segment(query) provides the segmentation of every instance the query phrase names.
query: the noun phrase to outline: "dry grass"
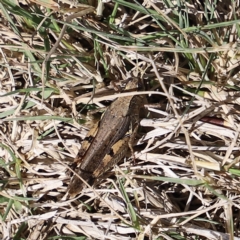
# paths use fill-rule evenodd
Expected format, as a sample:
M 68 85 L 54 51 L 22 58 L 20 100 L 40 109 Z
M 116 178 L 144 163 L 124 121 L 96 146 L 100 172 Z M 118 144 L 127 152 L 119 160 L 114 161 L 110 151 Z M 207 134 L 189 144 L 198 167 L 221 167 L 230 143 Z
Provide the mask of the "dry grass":
M 68 22 L 68 28 L 59 45 L 55 45 L 67 16 L 83 9 L 67 0 L 56 1 L 50 0 L 2 0 L 0 4 L 1 17 L 0 48 L 1 59 L 0 92 L 0 148 L 1 180 L 0 205 L 1 212 L 0 239 L 7 239 L 197 239 L 240 239 L 239 226 L 240 203 L 239 190 L 239 152 L 240 136 L 239 114 L 240 108 L 239 79 L 239 28 L 240 6 L 238 1 L 205 1 L 205 5 L 197 1 L 136 1 L 115 0 L 105 3 L 103 15 L 97 18 L 95 12 Z M 88 110 L 109 105 L 116 96 L 111 83 L 117 84 L 131 77 L 140 77 L 145 82 L 147 101 L 136 143 L 135 164 L 130 156 L 102 176 L 92 188 L 86 187 L 80 196 L 74 199 L 65 198 L 70 179 L 67 170 L 80 149 L 82 141 L 92 123 L 87 114 Z M 51 53 L 54 46 L 58 47 Z

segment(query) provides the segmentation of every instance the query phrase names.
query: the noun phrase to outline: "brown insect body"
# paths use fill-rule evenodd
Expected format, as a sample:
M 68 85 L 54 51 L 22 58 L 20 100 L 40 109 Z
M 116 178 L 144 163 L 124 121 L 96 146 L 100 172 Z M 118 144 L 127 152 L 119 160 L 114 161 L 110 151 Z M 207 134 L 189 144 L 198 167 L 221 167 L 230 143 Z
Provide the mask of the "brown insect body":
M 100 121 L 90 130 L 83 143 L 78 155 L 75 160 L 78 164 L 76 172 L 86 181 L 91 184 L 94 179 L 98 177 L 114 165 L 123 158 L 134 139 L 139 123 L 139 110 L 142 104 L 143 97 L 139 95 L 131 96 L 118 98 L 108 107 Z M 74 176 L 69 187 L 69 195 L 74 196 L 79 193 L 80 193 L 84 185 L 82 181 L 76 176 Z M 126 87 L 126 90 L 136 90 L 138 87 L 139 81 L 136 79 L 131 79 Z

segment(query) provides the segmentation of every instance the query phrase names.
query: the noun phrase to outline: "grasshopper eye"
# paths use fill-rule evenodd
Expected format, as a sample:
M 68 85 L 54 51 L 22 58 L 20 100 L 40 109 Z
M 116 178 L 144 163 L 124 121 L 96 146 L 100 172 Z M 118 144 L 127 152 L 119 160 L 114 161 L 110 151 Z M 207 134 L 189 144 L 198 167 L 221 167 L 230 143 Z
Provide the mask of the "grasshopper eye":
M 143 88 L 143 84 L 141 80 L 138 80 L 138 88 L 137 86 L 138 90 L 144 89 Z

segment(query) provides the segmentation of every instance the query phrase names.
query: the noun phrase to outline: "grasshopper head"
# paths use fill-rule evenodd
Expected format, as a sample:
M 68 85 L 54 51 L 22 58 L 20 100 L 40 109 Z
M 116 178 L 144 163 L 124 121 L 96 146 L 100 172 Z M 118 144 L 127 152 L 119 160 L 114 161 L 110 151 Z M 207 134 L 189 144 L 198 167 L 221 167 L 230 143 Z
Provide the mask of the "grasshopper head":
M 141 79 L 139 78 L 130 78 L 126 85 L 125 90 L 132 90 L 130 91 L 135 90 L 139 90 L 143 89 L 143 85 Z

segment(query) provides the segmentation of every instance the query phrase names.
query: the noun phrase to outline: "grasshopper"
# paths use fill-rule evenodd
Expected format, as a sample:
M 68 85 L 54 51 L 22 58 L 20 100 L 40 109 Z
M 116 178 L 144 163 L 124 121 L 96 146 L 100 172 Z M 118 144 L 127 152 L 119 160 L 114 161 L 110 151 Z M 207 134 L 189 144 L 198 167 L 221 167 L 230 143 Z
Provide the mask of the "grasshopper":
M 139 110 L 143 103 L 143 97 L 140 95 L 135 95 L 133 96 L 121 97 L 116 100 L 108 107 L 100 121 L 90 130 L 83 142 L 80 150 L 74 162 L 77 164 L 76 172 L 86 181 L 90 184 L 97 178 L 120 161 L 126 153 L 129 147 L 133 155 L 133 150 L 132 146 L 139 124 Z M 78 177 L 74 175 L 68 189 L 68 194 L 72 197 L 80 193 L 84 186 L 84 184 Z M 125 90 L 134 90 L 138 89 L 140 81 L 136 78 L 132 78 L 127 84 Z

